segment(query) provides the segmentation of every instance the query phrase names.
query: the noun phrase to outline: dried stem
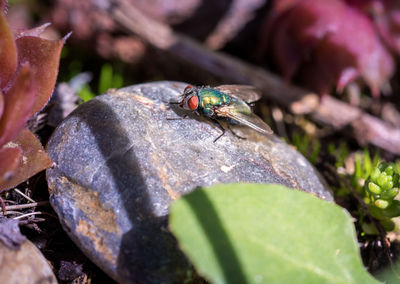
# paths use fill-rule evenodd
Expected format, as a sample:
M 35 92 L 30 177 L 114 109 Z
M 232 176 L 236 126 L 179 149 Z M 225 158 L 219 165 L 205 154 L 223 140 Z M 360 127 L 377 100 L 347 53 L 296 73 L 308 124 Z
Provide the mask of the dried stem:
M 17 210 L 22 209 L 31 208 L 39 206 L 48 206 L 50 203 L 47 201 L 39 201 L 37 202 L 25 204 L 15 205 L 6 206 L 5 209 L 8 210 Z
M 29 201 L 34 203 L 35 201 L 33 199 L 26 195 L 17 188 L 14 188 L 15 193 L 16 192 L 25 198 Z
M 370 143 L 393 153 L 400 154 L 400 129 L 392 126 L 377 118 L 365 113 L 356 107 L 351 106 L 332 97 L 325 96 L 321 101 L 318 95 L 298 87 L 286 83 L 280 78 L 264 69 L 247 63 L 219 52 L 212 51 L 191 39 L 174 31 L 168 26 L 149 17 L 128 2 L 121 0 L 114 0 L 109 12 L 117 23 L 130 32 L 140 36 L 143 40 L 159 49 L 168 53 L 179 59 L 196 66 L 209 74 L 213 74 L 227 82 L 252 85 L 260 89 L 264 96 L 297 114 L 302 113 L 308 113 L 315 120 L 339 130 L 346 126 L 350 126 L 353 131 L 353 135 L 361 144 Z
M 20 215 L 24 213 L 17 211 L 7 210 L 9 211 L 4 212 L 6 213 L 0 212 L 4 214 L 2 215 L 10 215 L 15 214 Z
M 18 220 L 23 218 L 35 215 L 39 215 L 39 214 L 43 215 L 47 215 L 57 218 L 57 217 L 53 215 L 46 212 L 35 211 L 37 212 L 32 212 L 21 215 L 13 218 L 14 220 Z

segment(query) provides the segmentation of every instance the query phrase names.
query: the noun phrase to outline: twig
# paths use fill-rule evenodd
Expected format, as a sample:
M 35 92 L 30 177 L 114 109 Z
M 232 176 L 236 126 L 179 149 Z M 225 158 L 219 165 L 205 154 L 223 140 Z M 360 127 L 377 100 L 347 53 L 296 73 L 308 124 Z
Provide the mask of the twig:
M 7 210 L 5 213 L 1 212 L 0 213 L 4 215 L 21 214 L 20 215 L 24 213 L 17 211 Z
M 233 0 L 228 10 L 219 21 L 216 27 L 212 33 L 208 36 L 205 42 L 208 47 L 215 50 L 221 48 L 230 40 L 239 33 L 242 28 L 253 18 L 257 10 L 267 2 L 267 0 Z
M 264 96 L 297 114 L 302 113 L 310 113 L 312 118 L 337 129 L 349 126 L 353 129 L 353 136 L 361 143 L 370 143 L 396 154 L 400 154 L 400 128 L 393 127 L 379 119 L 363 112 L 356 107 L 351 106 L 332 97 L 326 97 L 320 101 L 319 96 L 311 92 L 295 86 L 286 84 L 282 79 L 266 70 L 221 53 L 209 50 L 193 40 L 185 36 L 175 32 L 168 26 L 148 17 L 127 1 L 119 0 L 113 0 L 114 6 L 107 11 L 113 16 L 115 21 L 130 32 L 140 36 L 143 40 L 159 49 L 169 53 L 178 58 L 202 69 L 207 72 L 232 83 L 253 85 L 261 90 Z
M 3 214 L 4 213 L 6 212 L 6 206 L 2 198 L 0 196 L 0 203 Z
M 325 124 L 330 125 L 336 129 L 340 129 L 346 126 L 351 126 L 354 136 L 360 144 L 370 143 L 374 145 L 396 154 L 400 154 L 400 128 L 393 127 L 379 119 L 378 118 L 363 112 L 357 108 L 349 105 L 334 98 L 326 95 L 322 100 L 316 111 L 312 113 L 313 118 Z
M 16 210 L 30 208 L 40 206 L 48 206 L 49 204 L 49 202 L 47 201 L 40 201 L 36 202 L 27 204 L 14 205 L 6 206 L 5 209 L 8 210 Z
M 184 61 L 194 64 L 202 69 L 219 77 L 223 76 L 228 81 L 245 84 L 252 84 L 264 92 L 266 96 L 285 106 L 301 101 L 301 105 L 293 108 L 298 112 L 305 112 L 310 111 L 318 106 L 319 97 L 317 95 L 300 88 L 284 84 L 279 77 L 259 67 L 253 66 L 233 57 L 207 49 L 200 44 L 186 36 L 176 33 L 168 26 L 149 17 L 128 2 L 119 0 L 114 0 L 115 4 L 109 13 L 114 17 L 115 21 L 130 32 L 134 33 L 150 44 L 160 49 L 168 52 Z
M 5 199 L 7 200 L 2 200 L 6 203 L 11 204 L 16 204 L 17 202 L 13 200 Z
M 271 113 L 276 126 L 278 135 L 281 137 L 288 138 L 288 137 L 283 119 L 284 119 L 284 115 L 281 109 L 275 106 L 272 107 L 272 111 Z
M 34 215 L 40 215 L 38 214 L 53 216 L 51 217 L 55 217 L 55 216 L 46 212 L 45 212 L 35 211 L 37 212 L 32 212 L 21 215 L 13 218 L 15 220 L 17 220 L 27 217 Z
M 35 202 L 33 199 L 26 195 L 17 188 L 14 188 L 15 193 L 16 192 L 25 198 L 29 201 L 33 203 Z

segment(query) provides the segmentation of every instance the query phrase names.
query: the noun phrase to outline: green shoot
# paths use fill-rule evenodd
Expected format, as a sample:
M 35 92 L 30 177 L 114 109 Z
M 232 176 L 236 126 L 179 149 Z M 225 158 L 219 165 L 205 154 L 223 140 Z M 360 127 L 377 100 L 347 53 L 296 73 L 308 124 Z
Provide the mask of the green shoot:
M 101 73 L 100 74 L 98 90 L 99 94 L 101 94 L 107 91 L 108 89 L 113 88 L 119 88 L 123 86 L 123 78 L 120 72 L 115 72 L 110 64 L 104 64 L 101 69 Z
M 302 135 L 296 132 L 294 132 L 292 136 L 292 143 L 297 149 L 300 152 L 313 164 L 317 163 L 318 156 L 320 152 L 321 146 L 321 144 L 319 140 L 315 138 L 311 138 L 310 136 L 306 134 Z
M 78 96 L 82 99 L 83 102 L 86 102 L 90 100 L 96 96 L 97 95 L 93 92 L 88 84 L 84 84 L 81 89 L 77 92 Z

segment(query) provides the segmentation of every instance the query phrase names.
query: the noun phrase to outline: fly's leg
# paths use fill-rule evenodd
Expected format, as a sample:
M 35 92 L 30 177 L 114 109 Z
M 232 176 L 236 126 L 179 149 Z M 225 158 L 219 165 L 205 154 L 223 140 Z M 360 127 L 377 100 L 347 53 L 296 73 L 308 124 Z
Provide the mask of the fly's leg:
M 166 101 L 160 101 L 164 104 L 165 104 L 167 109 L 171 109 L 172 107 L 173 106 L 180 105 L 181 102 L 179 101 L 174 102 L 176 101 L 168 101 L 170 102 Z
M 244 137 L 243 137 L 234 132 L 232 128 L 231 128 L 229 124 L 227 124 L 228 129 L 229 129 L 234 136 L 240 139 L 245 140 L 248 138 Z
M 171 109 L 173 107 L 171 106 L 179 105 L 180 103 L 180 101 L 172 101 L 168 102 L 164 101 L 163 102 L 165 105 L 166 103 L 167 109 Z M 188 117 L 188 115 L 186 114 L 182 117 L 177 117 L 171 118 L 173 117 L 168 117 L 165 119 L 170 120 L 182 120 Z
M 164 101 L 162 99 L 162 103 L 166 105 L 166 109 L 170 110 L 173 109 L 177 108 L 178 107 L 179 109 L 180 104 L 181 106 L 182 101 L 168 101 L 170 102 Z M 169 119 L 172 120 L 179 120 L 177 119 Z M 184 118 L 188 117 L 187 116 L 186 114 Z
M 220 124 L 218 120 L 211 118 L 211 119 L 215 125 L 216 125 L 221 129 L 222 133 L 213 141 L 214 143 L 218 140 L 224 135 L 226 131 L 224 127 Z M 248 139 L 246 138 L 241 136 L 234 132 L 231 128 L 229 124 L 227 124 L 227 127 L 234 136 L 240 139 Z
M 224 135 L 226 131 L 222 125 L 218 122 L 218 120 L 211 118 L 211 121 L 222 131 L 222 135 L 221 133 L 217 138 L 214 139 L 213 143 L 214 143 L 218 140 Z
M 189 116 L 186 114 L 181 117 L 167 117 L 166 120 L 182 120 L 187 118 Z

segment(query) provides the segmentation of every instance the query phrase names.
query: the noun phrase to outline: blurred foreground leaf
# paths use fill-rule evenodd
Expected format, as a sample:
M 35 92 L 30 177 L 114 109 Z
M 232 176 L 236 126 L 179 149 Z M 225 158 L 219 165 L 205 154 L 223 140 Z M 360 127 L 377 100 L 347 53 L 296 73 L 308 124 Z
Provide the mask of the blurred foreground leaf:
M 340 207 L 303 192 L 277 185 L 233 184 L 231 185 L 220 185 L 204 189 L 198 189 L 175 202 L 171 207 L 170 224 L 172 231 L 179 241 L 180 246 L 195 266 L 198 273 L 213 283 L 378 283 L 364 268 L 360 257 L 353 224 L 349 215 Z
M 387 284 L 393 284 L 400 283 L 400 261 L 398 260 L 394 262 L 392 266 L 385 269 L 376 274 L 377 279 L 384 281 Z

